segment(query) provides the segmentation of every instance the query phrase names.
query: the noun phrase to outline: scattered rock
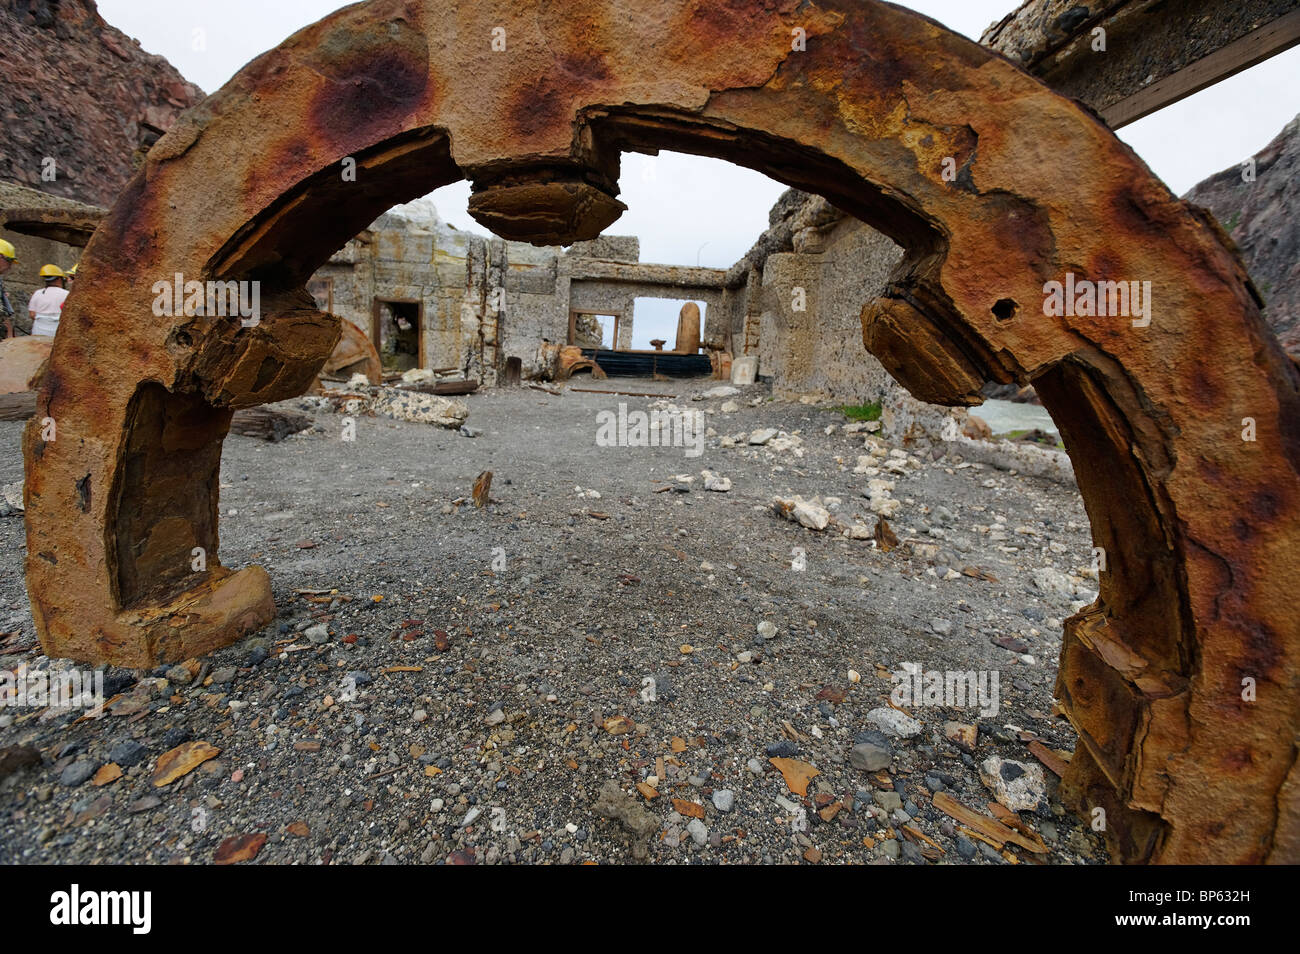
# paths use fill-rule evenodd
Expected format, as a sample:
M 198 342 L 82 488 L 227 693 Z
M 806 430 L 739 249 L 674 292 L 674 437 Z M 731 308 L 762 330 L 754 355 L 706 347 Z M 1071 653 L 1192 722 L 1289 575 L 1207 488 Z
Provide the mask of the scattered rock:
M 1042 804 L 1046 794 L 1046 782 L 1042 767 L 1035 763 L 1024 763 L 991 755 L 980 764 L 980 779 L 994 795 L 996 801 L 1012 811 L 1034 811 Z
M 63 770 L 60 776 L 60 784 L 65 787 L 75 787 L 82 784 L 94 776 L 99 767 L 98 763 L 87 760 L 80 760 L 72 763 Z
M 920 722 L 895 709 L 884 707 L 879 707 L 868 711 L 866 718 L 867 723 L 877 727 L 887 736 L 897 738 L 911 738 L 921 733 L 922 727 Z
M 605 783 L 594 806 L 595 813 L 605 818 L 617 821 L 633 836 L 632 849 L 634 860 L 645 860 L 648 856 L 648 839 L 659 827 L 659 819 L 646 809 L 643 804 L 628 796 L 619 786 L 617 782 L 611 780 Z
M 42 759 L 39 750 L 27 745 L 11 745 L 0 748 L 0 780 L 24 770 L 41 765 Z
M 858 770 L 874 772 L 883 770 L 888 768 L 892 761 L 892 753 L 887 746 L 882 746 L 871 743 L 861 743 L 856 745 L 851 749 L 849 759 L 852 766 Z
M 977 726 L 953 721 L 946 721 L 943 726 L 943 731 L 945 738 L 967 753 L 973 753 L 977 744 L 978 732 Z
M 783 517 L 809 529 L 820 531 L 825 530 L 830 521 L 830 513 L 826 508 L 815 502 L 805 500 L 800 496 L 787 499 L 776 497 L 773 502 L 776 512 Z
M 704 482 L 704 489 L 707 491 L 722 492 L 729 492 L 732 488 L 732 481 L 728 478 L 719 476 L 708 470 L 701 472 Z
M 181 744 L 163 754 L 158 760 L 152 779 L 152 784 L 156 787 L 162 787 L 191 772 L 201 764 L 218 756 L 221 750 L 201 741 L 195 741 Z

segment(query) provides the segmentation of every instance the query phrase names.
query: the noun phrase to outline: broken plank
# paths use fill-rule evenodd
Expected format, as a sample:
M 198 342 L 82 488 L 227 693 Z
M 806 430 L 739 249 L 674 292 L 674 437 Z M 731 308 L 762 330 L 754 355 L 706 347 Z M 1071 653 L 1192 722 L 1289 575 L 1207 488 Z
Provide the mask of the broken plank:
M 661 398 L 677 398 L 676 394 L 656 392 L 635 392 L 616 390 L 581 388 L 571 387 L 567 389 L 573 392 L 634 397 Z
M 991 818 L 965 806 L 943 791 L 934 794 L 932 804 L 938 809 L 964 825 L 977 831 L 990 839 L 997 840 L 1004 844 L 1009 842 L 1036 853 L 1045 853 L 1047 849 L 1041 840 L 1036 842 Z
M 472 394 L 479 389 L 479 381 L 472 379 L 462 379 L 419 384 L 399 386 L 399 389 L 442 396 L 452 396 Z
M 1046 746 L 1037 739 L 1028 744 L 1029 751 L 1047 768 L 1059 777 L 1063 777 L 1065 771 L 1068 766 L 1068 760 Z
M 239 435 L 253 437 L 277 443 L 294 433 L 307 429 L 313 423 L 310 418 L 302 415 L 288 414 L 263 407 L 236 410 L 231 420 L 230 431 Z

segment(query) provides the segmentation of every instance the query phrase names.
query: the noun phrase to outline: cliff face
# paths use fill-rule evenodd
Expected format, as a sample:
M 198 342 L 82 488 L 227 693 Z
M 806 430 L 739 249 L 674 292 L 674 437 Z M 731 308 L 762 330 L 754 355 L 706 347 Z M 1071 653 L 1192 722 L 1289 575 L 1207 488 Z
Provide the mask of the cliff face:
M 1290 355 L 1300 360 L 1300 116 L 1295 117 L 1272 142 L 1254 157 L 1255 181 L 1244 181 L 1242 166 L 1232 167 L 1198 184 L 1184 198 L 1210 210 L 1238 246 L 1251 277 L 1266 302 L 1265 317 Z
M 0 179 L 26 184 L 50 194 L 109 207 L 135 171 L 147 150 L 184 110 L 203 98 L 203 91 L 185 80 L 166 59 L 144 52 L 132 39 L 103 21 L 93 0 L 0 0 L 0 163 Z M 49 168 L 48 158 L 54 159 L 54 181 L 42 177 Z

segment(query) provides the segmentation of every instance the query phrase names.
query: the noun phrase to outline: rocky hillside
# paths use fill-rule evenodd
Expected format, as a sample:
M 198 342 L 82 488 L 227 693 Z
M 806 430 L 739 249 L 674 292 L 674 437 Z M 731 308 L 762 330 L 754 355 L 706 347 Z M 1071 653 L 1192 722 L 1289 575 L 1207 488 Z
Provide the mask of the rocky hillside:
M 1247 267 L 1266 304 L 1265 317 L 1291 355 L 1300 360 L 1300 116 L 1295 117 L 1267 147 L 1254 156 L 1254 182 L 1245 181 L 1242 166 L 1234 166 L 1198 184 L 1184 198 L 1211 211 L 1238 246 Z
M 106 23 L 93 0 L 0 0 L 0 179 L 30 185 L 46 193 L 108 207 L 134 172 L 146 151 L 184 110 L 204 97 L 202 90 L 185 80 L 166 59 L 144 52 L 133 39 Z M 42 178 L 47 156 L 55 160 L 56 179 L 48 182 Z

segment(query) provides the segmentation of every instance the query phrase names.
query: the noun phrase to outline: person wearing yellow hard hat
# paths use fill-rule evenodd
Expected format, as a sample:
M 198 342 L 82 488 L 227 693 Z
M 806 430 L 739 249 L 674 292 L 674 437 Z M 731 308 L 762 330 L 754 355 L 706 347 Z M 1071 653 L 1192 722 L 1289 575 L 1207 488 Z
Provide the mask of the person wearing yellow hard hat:
M 55 336 L 63 305 L 68 295 L 64 273 L 58 266 L 47 264 L 40 269 L 40 276 L 45 286 L 32 295 L 28 305 L 29 315 L 33 321 L 31 335 L 36 336 Z
M 3 320 L 7 337 L 13 337 L 14 333 L 12 319 L 14 312 L 6 293 L 4 285 L 3 277 L 12 267 L 16 259 L 16 251 L 13 245 L 6 240 L 0 239 L 0 316 Z
M 67 286 L 69 291 L 77 276 L 78 264 L 74 264 L 71 268 L 66 270 L 64 274 Z

